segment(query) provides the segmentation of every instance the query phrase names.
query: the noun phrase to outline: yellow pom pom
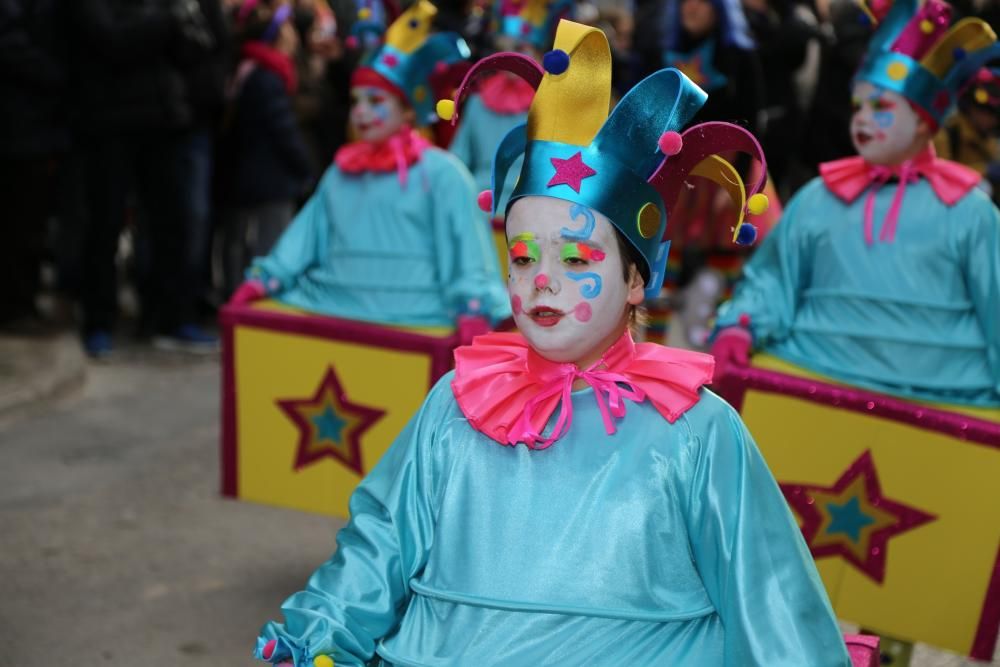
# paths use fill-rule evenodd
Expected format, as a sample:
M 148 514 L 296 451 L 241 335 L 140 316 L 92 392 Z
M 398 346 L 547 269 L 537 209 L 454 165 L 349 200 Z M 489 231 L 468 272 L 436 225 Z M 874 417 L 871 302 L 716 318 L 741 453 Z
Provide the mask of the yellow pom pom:
M 436 107 L 436 111 L 439 117 L 445 121 L 449 121 L 453 118 L 455 111 L 455 104 L 453 100 L 443 99 L 437 102 Z
M 977 88 L 974 93 L 974 97 L 976 101 L 980 104 L 986 104 L 991 100 L 987 91 L 981 88 Z
M 761 193 L 758 193 L 749 198 L 748 205 L 748 210 L 753 215 L 761 215 L 767 211 L 769 207 L 769 200 L 767 196 Z
M 314 667 L 334 667 L 334 660 L 330 657 L 326 655 L 322 655 L 315 657 L 313 663 Z
M 358 18 L 361 20 L 366 20 L 370 18 L 372 14 L 372 9 L 365 7 L 358 10 Z
M 921 31 L 925 34 L 930 34 L 934 31 L 935 25 L 929 20 L 925 19 L 920 22 L 919 26 Z

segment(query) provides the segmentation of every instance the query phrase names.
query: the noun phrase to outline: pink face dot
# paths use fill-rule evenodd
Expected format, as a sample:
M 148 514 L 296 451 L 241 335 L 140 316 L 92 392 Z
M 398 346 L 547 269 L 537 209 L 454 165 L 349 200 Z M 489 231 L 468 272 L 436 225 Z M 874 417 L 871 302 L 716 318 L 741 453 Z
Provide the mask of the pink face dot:
M 580 302 L 574 309 L 574 314 L 578 321 L 582 322 L 586 322 L 590 320 L 592 316 L 592 310 L 591 305 L 585 302 Z
M 546 274 L 542 273 L 537 275 L 534 280 L 535 287 L 539 289 L 543 289 L 548 286 L 549 282 L 549 278 Z
M 511 303 L 513 314 L 518 315 L 522 314 L 522 303 L 521 299 L 519 295 L 513 295 L 511 298 Z

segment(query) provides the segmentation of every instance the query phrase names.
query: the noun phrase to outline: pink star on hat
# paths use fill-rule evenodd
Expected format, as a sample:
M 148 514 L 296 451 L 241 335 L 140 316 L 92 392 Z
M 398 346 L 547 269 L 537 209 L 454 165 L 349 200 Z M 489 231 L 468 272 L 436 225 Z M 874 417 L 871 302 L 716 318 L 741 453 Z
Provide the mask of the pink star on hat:
M 561 184 L 568 185 L 578 193 L 580 192 L 581 181 L 586 178 L 596 175 L 596 171 L 584 163 L 582 157 L 582 152 L 578 152 L 568 159 L 552 158 L 550 159 L 555 169 L 555 173 L 546 186 L 550 187 Z

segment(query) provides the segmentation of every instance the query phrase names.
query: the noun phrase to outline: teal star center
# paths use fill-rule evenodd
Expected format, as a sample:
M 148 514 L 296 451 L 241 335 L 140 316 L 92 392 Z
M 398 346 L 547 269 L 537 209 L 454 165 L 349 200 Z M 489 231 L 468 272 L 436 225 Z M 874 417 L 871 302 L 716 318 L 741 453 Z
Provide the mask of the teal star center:
M 853 542 L 857 543 L 860 538 L 860 531 L 866 526 L 874 523 L 875 519 L 863 513 L 859 506 L 859 500 L 855 496 L 841 506 L 834 503 L 828 503 L 827 508 L 831 517 L 831 521 L 827 529 L 827 534 L 842 533 L 848 535 Z
M 311 419 L 317 430 L 317 441 L 328 440 L 339 445 L 342 442 L 343 430 L 347 423 L 334 410 L 328 403 L 320 415 L 315 416 Z

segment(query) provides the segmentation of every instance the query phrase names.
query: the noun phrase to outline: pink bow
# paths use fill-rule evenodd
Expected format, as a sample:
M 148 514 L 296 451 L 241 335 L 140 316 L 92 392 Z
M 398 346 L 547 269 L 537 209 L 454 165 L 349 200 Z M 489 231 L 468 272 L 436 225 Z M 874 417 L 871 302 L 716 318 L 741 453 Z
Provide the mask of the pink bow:
M 900 211 L 907 186 L 922 177 L 928 181 L 937 197 L 948 206 L 952 206 L 977 186 L 981 179 L 980 174 L 974 170 L 950 161 L 937 158 L 932 145 L 913 159 L 895 167 L 870 164 L 858 156 L 821 164 L 820 173 L 827 188 L 842 200 L 851 204 L 863 191 L 868 190 L 865 206 L 864 234 L 866 242 L 871 246 L 874 242 L 874 201 L 879 188 L 895 176 L 900 180 L 879 236 L 881 242 L 890 242 L 894 240 Z
M 578 378 L 582 379 L 593 388 L 606 430 L 609 435 L 616 432 L 614 418 L 623 418 L 627 410 L 623 398 L 641 403 L 646 397 L 645 392 L 631 385 L 623 374 L 594 370 L 580 371 L 574 364 L 560 364 L 558 376 L 552 378 L 548 385 L 525 404 L 522 414 L 515 424 L 510 437 L 511 444 L 523 442 L 531 449 L 546 449 L 567 432 L 571 425 L 573 412 L 571 395 L 573 382 Z M 560 393 L 559 416 L 550 436 L 544 439 L 532 425 L 535 409 Z M 628 384 L 628 389 L 623 389 L 618 383 Z M 595 366 L 604 363 L 602 358 Z M 535 445 L 540 440 L 542 445 Z
M 876 195 L 880 187 L 886 183 L 894 176 L 898 176 L 899 182 L 889 210 L 884 221 L 879 238 L 881 242 L 893 242 L 895 235 L 899 213 L 907 185 L 914 182 L 919 178 L 921 171 L 912 161 L 907 161 L 897 169 L 881 165 L 873 165 L 870 170 L 872 185 L 866 198 L 865 209 L 864 231 L 866 243 L 871 246 L 874 242 L 873 235 L 874 204 Z

